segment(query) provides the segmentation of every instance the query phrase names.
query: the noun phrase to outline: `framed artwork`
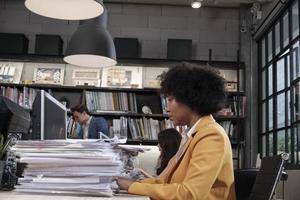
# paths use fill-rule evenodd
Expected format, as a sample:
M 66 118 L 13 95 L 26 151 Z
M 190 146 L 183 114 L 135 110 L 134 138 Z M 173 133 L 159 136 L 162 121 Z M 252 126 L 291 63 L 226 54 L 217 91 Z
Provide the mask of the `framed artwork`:
M 11 62 L 0 62 L 0 82 L 11 83 L 20 83 L 22 72 L 24 64 L 25 63 Z
M 35 81 L 35 83 L 48 84 L 58 84 L 62 85 L 63 84 L 64 76 L 64 69 L 58 68 L 48 68 L 38 67 L 34 69 L 34 74 L 33 81 Z
M 143 67 L 131 66 L 114 66 L 112 67 L 107 67 L 103 68 L 102 73 L 101 87 L 109 87 L 130 88 L 142 88 L 143 72 Z
M 168 71 L 168 67 L 146 67 L 144 68 L 143 83 L 143 87 L 146 88 L 160 88 L 160 78 L 159 76 L 163 74 L 163 73 Z
M 100 69 L 73 69 L 72 77 L 73 83 L 73 85 L 88 85 L 97 86 L 99 87 L 101 82 L 100 75 Z

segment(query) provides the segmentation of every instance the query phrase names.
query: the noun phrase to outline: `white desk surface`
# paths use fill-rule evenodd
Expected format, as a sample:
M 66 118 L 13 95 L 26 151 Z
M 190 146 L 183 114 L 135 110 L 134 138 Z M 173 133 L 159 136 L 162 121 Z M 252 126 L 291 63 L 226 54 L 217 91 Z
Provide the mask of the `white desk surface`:
M 43 200 L 58 200 L 56 199 L 63 200 L 150 200 L 150 198 L 145 196 L 141 196 L 126 194 L 118 194 L 112 197 L 97 197 L 77 196 L 72 196 L 54 195 L 50 195 L 52 194 L 46 195 L 36 194 L 22 193 L 11 191 L 0 191 L 0 199 L 3 200 L 30 200 L 34 199 Z

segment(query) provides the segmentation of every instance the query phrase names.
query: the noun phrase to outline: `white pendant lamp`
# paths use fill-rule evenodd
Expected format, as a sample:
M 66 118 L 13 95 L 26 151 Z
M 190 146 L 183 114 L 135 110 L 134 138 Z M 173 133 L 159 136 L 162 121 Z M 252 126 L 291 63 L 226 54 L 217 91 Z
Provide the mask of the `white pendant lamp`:
M 201 7 L 202 5 L 202 0 L 193 0 L 191 3 L 191 7 L 195 9 L 197 9 Z
M 101 1 L 97 0 L 98 1 L 92 0 L 26 0 L 25 5 L 29 10 L 39 15 L 47 17 L 56 19 L 69 20 L 80 20 L 93 18 L 98 16 L 102 14 L 104 10 L 104 8 Z
M 67 47 L 64 59 L 64 61 L 70 64 L 85 67 L 103 67 L 112 66 L 116 64 L 116 55 L 114 43 L 111 36 L 107 30 L 107 10 L 105 9 L 103 14 L 99 17 L 87 20 L 81 20 L 79 25 L 76 31 L 72 35 Z

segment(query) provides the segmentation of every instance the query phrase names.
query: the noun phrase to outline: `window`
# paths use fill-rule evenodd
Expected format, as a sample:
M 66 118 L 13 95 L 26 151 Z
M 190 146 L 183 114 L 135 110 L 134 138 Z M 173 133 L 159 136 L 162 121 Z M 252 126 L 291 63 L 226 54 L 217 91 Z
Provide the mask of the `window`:
M 287 11 L 283 17 L 283 47 L 286 47 L 289 43 L 289 16 Z
M 269 66 L 268 71 L 268 96 L 272 95 L 273 93 L 273 66 L 271 66 L 273 65 Z
M 280 40 L 280 24 L 278 21 L 277 24 L 275 26 L 275 54 L 277 55 L 280 51 L 281 50 L 280 43 L 281 43 Z
M 277 69 L 276 68 L 277 74 L 277 78 L 276 76 L 277 82 L 277 91 L 280 91 L 284 89 L 285 87 L 285 59 L 281 58 L 283 59 L 278 60 L 276 65 Z
M 292 39 L 295 39 L 299 34 L 299 14 L 298 5 L 298 1 L 294 2 L 294 3 L 292 7 Z
M 300 72 L 299 59 L 300 55 L 299 48 L 299 11 L 298 0 L 294 0 L 290 6 L 284 11 L 278 17 L 272 26 L 265 33 L 258 43 L 260 55 L 259 53 L 260 84 L 259 88 L 260 94 L 260 114 L 259 133 L 260 153 L 264 156 L 268 156 L 277 155 L 286 151 L 291 154 L 289 162 L 296 164 L 300 164 Z
M 273 48 L 272 39 L 273 34 L 272 33 L 274 32 L 270 31 L 268 34 L 268 39 L 267 37 L 268 41 L 267 39 L 268 45 L 268 50 L 267 48 L 268 52 L 268 61 L 269 63 L 272 59 L 273 54 L 273 50 L 272 46 Z

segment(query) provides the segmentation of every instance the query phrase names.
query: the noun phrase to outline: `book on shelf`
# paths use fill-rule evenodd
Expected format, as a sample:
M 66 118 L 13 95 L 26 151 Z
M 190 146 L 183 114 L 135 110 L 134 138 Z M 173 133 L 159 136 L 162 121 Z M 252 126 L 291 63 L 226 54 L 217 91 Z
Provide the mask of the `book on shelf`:
M 234 96 L 229 99 L 222 110 L 218 111 L 217 116 L 235 116 L 244 117 L 246 112 L 246 96 Z
M 91 112 L 95 112 L 99 111 L 104 112 L 121 111 L 125 111 L 135 113 L 137 113 L 136 98 L 136 97 L 135 93 L 117 92 L 103 92 L 89 91 L 85 91 L 85 99 L 86 105 L 89 111 Z
M 188 127 L 184 126 L 179 126 L 175 127 L 173 123 L 168 119 L 158 119 L 142 117 L 143 118 L 129 118 L 128 121 L 129 133 L 130 139 L 135 140 L 157 140 L 158 133 L 165 129 L 170 128 L 175 128 L 180 132 L 182 132 Z
M 137 113 L 152 114 L 158 114 L 162 113 L 162 108 L 161 101 L 160 97 L 156 94 L 138 94 L 131 92 L 115 92 L 89 91 L 85 91 L 85 100 L 87 108 L 91 112 L 110 112 L 115 111 L 120 112 Z M 147 105 L 147 113 L 145 113 L 145 108 Z
M 167 101 L 168 103 L 167 98 L 164 94 L 160 94 L 160 98 L 161 102 L 162 112 L 163 114 L 167 114 Z
M 23 90 L 20 90 L 16 87 L 4 86 L 0 86 L 0 95 L 4 96 L 8 98 L 19 105 L 26 108 L 30 109 L 32 108 L 32 104 L 35 98 L 36 94 L 36 89 L 25 87 L 23 87 Z
M 78 133 L 79 123 L 75 121 L 74 120 L 72 116 L 68 116 L 67 119 L 67 137 L 70 139 L 77 139 L 78 137 Z
M 112 122 L 111 126 L 109 128 L 109 134 L 110 138 L 118 137 L 116 138 L 120 139 L 126 139 L 127 141 L 128 131 L 128 118 L 124 117 L 120 117 L 120 119 L 113 119 Z
M 230 139 L 235 139 L 237 138 L 236 133 L 236 128 L 235 124 L 232 123 L 234 122 L 228 121 L 221 121 L 223 122 L 219 122 L 219 123 L 224 129 Z

